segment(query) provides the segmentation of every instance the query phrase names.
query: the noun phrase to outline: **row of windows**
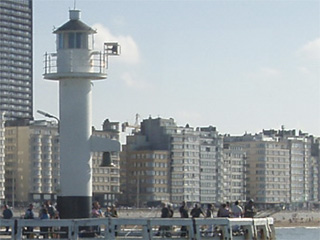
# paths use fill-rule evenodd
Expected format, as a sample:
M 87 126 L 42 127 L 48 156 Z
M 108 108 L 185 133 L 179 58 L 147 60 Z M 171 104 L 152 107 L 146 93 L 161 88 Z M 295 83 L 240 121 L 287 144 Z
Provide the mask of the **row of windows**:
M 2 104 L 2 111 L 3 109 L 6 113 L 7 112 L 11 110 L 14 110 L 14 114 L 17 115 L 21 115 L 25 114 L 22 112 L 27 112 L 31 111 L 31 107 L 29 106 L 21 106 L 21 105 L 19 106 L 7 104 Z M 17 111 L 21 111 L 21 113 L 17 113 Z M 28 115 L 27 113 L 26 115 Z
M 198 159 L 172 159 L 172 165 L 185 164 L 197 164 L 199 163 Z
M 1 50 L 4 51 L 15 53 L 15 54 L 30 55 L 31 51 L 31 48 L 25 49 L 24 44 L 31 44 L 31 38 L 27 38 L 26 36 L 12 36 L 11 38 L 5 39 L 2 38 L 0 41 L 0 45 L 2 45 Z M 22 45 L 21 50 L 19 47 L 18 49 L 18 44 L 21 43 Z M 17 45 L 17 47 L 14 48 L 15 45 Z
M 200 153 L 200 157 L 203 159 L 216 159 L 215 155 L 216 157 L 216 154 L 214 153 L 209 153 L 211 154 L 207 153 L 206 154 Z
M 17 20 L 18 19 L 22 19 L 23 22 L 32 22 L 28 19 L 31 19 L 31 13 L 30 8 L 26 7 L 28 6 L 12 5 L 7 2 L 5 2 L 1 1 L 0 6 L 1 6 L 0 10 L 1 9 L 0 13 L 4 14 L 2 15 L 6 14 L 9 16 L 18 16 Z
M 25 31 L 31 31 L 31 26 L 26 22 L 20 22 L 16 23 L 12 22 L 9 22 L 4 19 L 2 19 L 1 24 L 2 25 L 1 28 L 2 32 L 7 32 L 11 33 L 13 29 L 19 29 Z M 8 27 L 9 26 L 11 27 Z
M 9 53 L 5 52 L 0 52 L 0 61 L 2 66 L 6 64 L 6 65 L 11 66 L 13 60 L 14 61 L 21 61 L 29 66 L 31 65 L 31 60 L 32 60 L 29 54 L 27 55 L 20 55 L 13 51 L 14 48 L 11 48 L 1 47 L 1 50 L 7 49 L 6 50 L 12 49 L 13 50 Z
M 109 169 L 111 168 L 93 168 L 92 171 L 95 174 L 119 174 L 119 169 L 115 168 Z
M 153 153 L 143 154 L 137 153 L 139 154 L 132 154 L 129 156 L 133 159 L 168 159 L 168 155 L 166 154 L 157 154 Z
M 10 83 L 10 81 L 14 83 L 15 83 L 15 81 L 11 79 L 13 78 L 26 79 L 25 74 L 27 74 L 27 77 L 30 72 L 31 67 L 28 65 L 21 62 L 18 63 L 20 64 L 14 64 L 12 67 L 12 65 L 9 67 L 3 65 L 0 67 L 1 73 L 1 77 L 3 78 L 1 82 L 6 83 Z M 26 83 L 28 81 L 23 81 L 23 83 Z M 16 73 L 20 73 L 20 74 L 16 74 Z M 23 75 L 21 75 L 22 72 Z M 16 66 L 19 65 L 21 66 Z
M 270 183 L 266 184 L 266 188 L 269 189 L 288 189 L 289 185 L 288 187 L 288 184 L 268 184 Z
M 174 149 L 190 149 L 197 150 L 199 149 L 199 145 L 191 144 L 173 144 L 172 147 Z
M 154 167 L 163 168 L 167 168 L 168 164 L 167 163 L 159 162 L 134 162 L 133 165 L 133 167 Z
M 163 193 L 167 193 L 168 191 L 168 189 L 166 188 L 157 187 L 153 188 L 152 187 L 148 187 L 147 189 L 146 187 L 146 192 L 151 193 L 158 192 Z
M 215 186 L 215 181 L 212 181 L 208 182 L 201 182 L 201 188 L 214 188 Z
M 1 91 L 3 89 L 13 91 L 26 93 L 30 93 L 32 92 L 32 88 L 28 87 L 18 87 L 10 85 L 2 84 L 1 85 L 1 89 L 0 87 Z M 27 96 L 29 96 L 28 94 Z
M 21 69 L 21 67 L 18 71 L 18 69 L 13 70 L 16 72 L 10 72 L 11 71 L 5 72 L 6 71 L 1 72 L 1 76 L 4 78 L 8 78 L 7 79 L 6 81 L 1 81 L 2 83 L 6 83 L 8 84 L 13 83 L 13 84 L 17 82 L 13 80 L 13 81 L 10 79 L 22 79 L 29 80 L 30 75 L 15 73 L 17 72 L 28 73 L 30 72 L 30 69 Z
M 28 80 L 30 79 L 24 80 L 14 80 L 10 78 L 9 80 L 9 78 L 5 79 L 7 78 L 2 78 L 1 80 L 1 84 L 7 83 L 8 84 L 14 84 L 24 86 L 29 86 L 31 85 L 31 81 Z M 9 95 L 13 93 L 8 91 L 6 91 L 1 92 L 5 95 Z
M 107 177 L 103 176 L 105 177 L 93 177 L 93 182 L 97 182 L 110 183 L 117 183 L 119 182 L 119 178 L 117 177 Z
M 185 157 L 183 156 L 190 157 L 199 157 L 199 152 L 173 152 L 172 155 L 174 157 Z
M 51 193 L 52 191 L 52 187 L 48 186 L 41 187 L 37 186 L 33 186 L 33 192 L 44 193 Z
M 11 12 L 16 13 L 18 14 L 15 15 L 21 16 L 18 13 L 20 11 L 29 13 L 30 15 L 31 11 L 30 5 L 28 0 L 21 0 L 19 1 L 0 1 L 1 2 L 0 6 L 3 7 L 0 9 L 4 9 L 7 8 L 7 12 L 8 10 L 10 14 Z

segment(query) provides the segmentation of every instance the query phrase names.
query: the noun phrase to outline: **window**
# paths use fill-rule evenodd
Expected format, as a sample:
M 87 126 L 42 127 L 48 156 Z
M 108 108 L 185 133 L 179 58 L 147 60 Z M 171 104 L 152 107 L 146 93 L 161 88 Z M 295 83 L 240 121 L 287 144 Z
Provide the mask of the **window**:
M 71 48 L 75 48 L 75 34 L 73 33 L 69 33 L 68 35 L 68 39 L 69 43 L 68 41 L 68 47 Z

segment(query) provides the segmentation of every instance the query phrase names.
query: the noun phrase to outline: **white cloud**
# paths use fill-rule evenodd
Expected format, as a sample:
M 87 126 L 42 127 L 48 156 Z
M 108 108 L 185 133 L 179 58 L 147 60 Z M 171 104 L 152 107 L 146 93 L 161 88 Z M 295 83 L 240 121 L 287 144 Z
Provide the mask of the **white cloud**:
M 320 60 L 320 38 L 317 39 L 313 41 L 309 42 L 302 47 L 302 48 L 298 50 L 298 55 L 299 55 L 305 58 L 310 59 Z
M 128 35 L 129 36 L 124 36 L 122 35 L 116 36 L 112 34 L 108 28 L 99 23 L 93 25 L 93 29 L 97 29 L 97 34 L 95 34 L 95 48 L 101 50 L 102 50 L 104 42 L 118 42 L 121 47 L 121 55 L 118 60 L 129 64 L 138 64 L 140 61 L 140 56 L 138 47 L 136 43 L 132 37 Z
M 298 67 L 298 72 L 301 74 L 306 75 L 310 75 L 310 70 L 306 67 L 301 66 L 303 67 Z
M 144 81 L 140 78 L 134 77 L 131 73 L 127 72 L 126 72 L 121 75 L 121 78 L 124 82 L 127 87 L 132 88 L 143 90 L 148 90 L 152 89 L 152 85 L 149 83 Z
M 275 77 L 280 76 L 281 72 L 277 69 L 268 67 L 263 67 L 260 69 L 260 73 L 264 76 L 271 77 Z
M 261 80 L 262 79 L 268 80 L 279 77 L 282 74 L 281 71 L 275 68 L 267 67 L 262 67 L 248 74 L 248 75 L 250 78 L 257 79 Z

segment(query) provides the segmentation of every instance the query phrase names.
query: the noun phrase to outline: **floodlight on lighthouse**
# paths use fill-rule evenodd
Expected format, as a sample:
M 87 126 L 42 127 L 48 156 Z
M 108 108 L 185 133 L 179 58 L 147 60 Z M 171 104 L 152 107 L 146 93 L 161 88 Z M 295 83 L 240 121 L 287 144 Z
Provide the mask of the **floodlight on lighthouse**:
M 120 45 L 116 42 L 105 42 L 104 45 L 104 51 L 107 55 L 111 55 L 116 56 L 120 55 L 121 50 Z

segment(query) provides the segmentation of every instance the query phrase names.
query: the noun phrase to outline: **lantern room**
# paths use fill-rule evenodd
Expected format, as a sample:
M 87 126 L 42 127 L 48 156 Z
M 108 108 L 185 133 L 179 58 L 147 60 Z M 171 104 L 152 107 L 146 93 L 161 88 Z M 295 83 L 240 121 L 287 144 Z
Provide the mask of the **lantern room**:
M 70 10 L 69 15 L 70 13 L 70 20 L 62 26 L 53 32 L 57 35 L 57 50 L 62 49 L 86 49 L 91 50 L 94 48 L 93 43 L 93 35 L 97 32 L 87 25 L 80 21 L 80 10 Z

